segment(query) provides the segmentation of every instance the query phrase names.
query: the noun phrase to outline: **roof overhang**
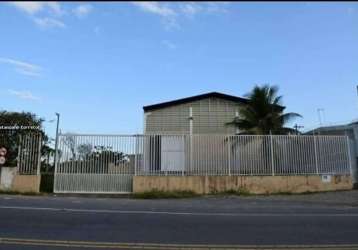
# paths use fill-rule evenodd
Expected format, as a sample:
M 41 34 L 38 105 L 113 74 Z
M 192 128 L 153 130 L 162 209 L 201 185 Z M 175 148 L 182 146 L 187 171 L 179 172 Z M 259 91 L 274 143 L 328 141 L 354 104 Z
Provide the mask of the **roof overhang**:
M 217 92 L 209 92 L 211 93 L 207 93 L 199 95 L 174 100 L 160 103 L 146 106 L 143 107 L 143 111 L 147 112 L 176 105 L 183 104 L 204 99 L 213 97 L 227 100 L 239 103 L 243 103 L 244 104 L 248 103 L 248 99 L 247 99 L 240 97 L 225 94 Z

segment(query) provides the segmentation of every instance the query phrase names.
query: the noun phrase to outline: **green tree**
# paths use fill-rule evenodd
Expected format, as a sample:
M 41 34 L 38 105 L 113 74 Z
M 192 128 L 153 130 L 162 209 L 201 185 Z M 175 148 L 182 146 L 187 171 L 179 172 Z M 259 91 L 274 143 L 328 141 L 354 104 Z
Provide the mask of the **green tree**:
M 242 105 L 239 109 L 239 116 L 227 125 L 234 125 L 240 130 L 240 134 L 251 134 L 255 135 L 276 134 L 286 134 L 295 133 L 295 130 L 286 126 L 289 121 L 302 116 L 298 114 L 290 112 L 291 113 L 284 113 L 285 107 L 282 106 L 282 96 L 278 96 L 278 87 L 274 86 L 264 85 L 263 87 L 255 86 L 252 91 L 245 96 L 248 100 L 248 104 Z
M 97 145 L 99 146 L 94 146 L 94 150 L 88 155 L 87 159 L 90 160 L 95 160 L 100 162 L 104 162 L 118 164 L 124 163 L 129 161 L 128 156 L 124 153 L 120 151 L 113 151 L 112 147 L 110 146 L 103 146 Z
M 88 143 L 83 143 L 85 144 L 80 144 L 77 148 L 78 155 L 81 160 L 86 160 L 91 153 L 92 151 L 92 144 Z
M 6 147 L 8 151 L 7 154 L 7 160 L 6 165 L 11 166 L 17 166 L 18 147 L 20 142 L 20 138 L 25 136 L 30 133 L 40 133 L 42 137 L 42 144 L 48 147 L 47 148 L 42 147 L 41 154 L 43 157 L 52 150 L 50 148 L 48 145 L 49 139 L 43 130 L 42 125 L 44 119 L 37 117 L 36 114 L 28 112 L 12 112 L 1 110 L 0 113 L 0 146 Z

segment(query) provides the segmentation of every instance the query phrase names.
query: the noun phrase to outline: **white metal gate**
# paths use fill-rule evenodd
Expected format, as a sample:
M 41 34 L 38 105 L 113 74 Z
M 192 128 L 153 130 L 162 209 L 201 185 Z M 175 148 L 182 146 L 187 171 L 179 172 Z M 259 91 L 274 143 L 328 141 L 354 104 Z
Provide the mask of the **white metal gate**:
M 89 135 L 65 134 L 58 137 L 59 142 L 57 161 L 55 165 L 55 169 L 54 192 L 59 193 L 128 193 L 132 192 L 132 181 L 135 169 L 136 153 L 136 136 L 124 135 Z

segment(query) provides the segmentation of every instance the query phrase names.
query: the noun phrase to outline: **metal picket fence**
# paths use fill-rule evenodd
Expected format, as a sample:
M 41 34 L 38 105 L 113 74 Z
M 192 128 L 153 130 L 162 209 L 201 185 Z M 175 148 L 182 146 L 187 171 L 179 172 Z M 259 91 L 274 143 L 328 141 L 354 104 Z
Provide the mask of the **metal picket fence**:
M 58 160 L 55 169 L 55 177 L 54 192 L 102 193 L 127 193 L 132 191 L 132 179 L 134 175 L 173 175 L 177 176 L 200 175 L 289 175 L 350 174 L 351 168 L 350 152 L 348 138 L 344 136 L 310 136 L 276 135 L 270 136 L 202 135 L 90 135 L 67 134 L 59 136 Z
M 36 131 L 25 131 L 6 129 L 2 129 L 0 132 L 0 147 L 4 152 L 0 157 L 2 162 L 1 166 L 8 167 L 17 167 L 19 175 L 36 175 L 40 174 L 41 156 L 42 140 L 42 136 L 40 132 Z
M 265 135 L 261 136 L 247 135 L 152 135 L 139 137 L 141 142 L 139 152 L 141 161 L 136 172 L 140 175 L 299 175 L 322 174 L 350 174 L 351 164 L 348 138 L 344 136 L 321 136 Z

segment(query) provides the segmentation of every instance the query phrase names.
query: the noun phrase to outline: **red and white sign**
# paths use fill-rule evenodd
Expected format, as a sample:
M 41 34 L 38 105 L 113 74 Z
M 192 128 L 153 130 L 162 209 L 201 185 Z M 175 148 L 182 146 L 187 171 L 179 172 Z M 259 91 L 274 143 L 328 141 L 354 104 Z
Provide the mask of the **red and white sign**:
M 0 147 L 0 156 L 5 156 L 7 152 L 7 149 L 4 147 Z
M 5 164 L 6 160 L 5 155 L 6 157 L 7 151 L 8 150 L 4 147 L 0 147 L 0 165 L 1 165 Z

